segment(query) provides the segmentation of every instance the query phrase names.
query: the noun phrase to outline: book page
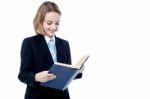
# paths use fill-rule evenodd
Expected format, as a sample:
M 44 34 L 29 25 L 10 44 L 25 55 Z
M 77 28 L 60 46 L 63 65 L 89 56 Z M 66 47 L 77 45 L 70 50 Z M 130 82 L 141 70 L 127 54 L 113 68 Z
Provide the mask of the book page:
M 79 62 L 74 65 L 71 65 L 63 63 L 57 62 L 55 63 L 56 65 L 65 66 L 67 67 L 80 69 L 89 57 L 89 55 L 84 55 L 79 61 Z
M 77 68 L 75 66 L 63 63 L 57 62 L 54 64 L 67 67 L 73 68 Z
M 84 55 L 80 60 L 79 62 L 75 64 L 75 67 L 78 69 L 82 68 L 83 64 L 86 62 L 89 57 L 89 55 Z

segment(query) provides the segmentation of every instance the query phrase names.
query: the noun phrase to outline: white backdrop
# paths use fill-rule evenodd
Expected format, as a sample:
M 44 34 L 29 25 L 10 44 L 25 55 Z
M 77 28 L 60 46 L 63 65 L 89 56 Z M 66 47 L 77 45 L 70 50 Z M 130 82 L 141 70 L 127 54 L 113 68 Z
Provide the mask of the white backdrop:
M 71 47 L 73 64 L 79 60 L 84 54 L 89 54 L 90 58 L 85 65 L 86 67 L 84 73 L 83 78 L 72 82 L 69 87 L 70 91 L 71 99 L 150 99 L 150 32 L 150 4 L 149 0 L 52 0 L 58 4 L 63 14 L 62 15 L 60 27 L 59 31 L 56 35 L 65 39 L 69 41 Z M 23 99 L 25 90 L 25 85 L 18 80 L 17 77 L 19 71 L 20 65 L 20 51 L 22 40 L 26 37 L 34 35 L 34 29 L 33 31 L 32 21 L 39 5 L 45 0 L 4 0 L 0 2 L 0 35 L 0 61 L 0 99 Z

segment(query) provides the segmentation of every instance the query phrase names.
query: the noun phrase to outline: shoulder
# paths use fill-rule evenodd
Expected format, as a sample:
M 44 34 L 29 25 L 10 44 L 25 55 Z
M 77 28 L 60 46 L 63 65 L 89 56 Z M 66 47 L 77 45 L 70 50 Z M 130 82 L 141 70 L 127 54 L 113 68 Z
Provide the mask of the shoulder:
M 58 37 L 56 37 L 56 42 L 57 42 L 65 44 L 69 44 L 70 43 L 66 40 Z
M 24 38 L 23 41 L 23 43 L 32 43 L 37 42 L 44 38 L 43 35 L 38 35 L 40 34 L 36 35 Z
M 56 45 L 61 46 L 63 48 L 70 48 L 69 42 L 67 40 L 57 37 L 56 38 Z
M 43 36 L 38 34 L 39 35 L 36 35 L 24 38 L 24 41 L 31 41 L 38 40 L 42 38 L 43 38 Z
M 22 45 L 22 48 L 33 48 L 39 44 L 40 41 L 41 43 L 42 39 L 43 39 L 45 38 L 41 35 L 35 35 L 33 36 L 27 37 L 23 39 L 22 43 L 21 47 Z

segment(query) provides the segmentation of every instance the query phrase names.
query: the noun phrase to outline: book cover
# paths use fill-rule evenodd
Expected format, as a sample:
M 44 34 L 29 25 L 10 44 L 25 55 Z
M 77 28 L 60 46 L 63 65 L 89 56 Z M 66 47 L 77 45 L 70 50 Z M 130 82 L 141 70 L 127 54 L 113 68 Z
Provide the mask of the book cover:
M 81 69 L 83 65 L 86 61 L 88 59 L 89 55 L 84 55 L 86 56 L 82 57 L 78 63 L 74 65 L 70 65 L 62 63 L 57 63 L 53 64 L 53 66 L 49 69 L 49 73 L 52 73 L 56 75 L 56 79 L 52 80 L 42 83 L 41 84 L 42 86 L 56 89 L 61 90 L 65 90 L 71 82 L 74 78 L 75 79 L 76 76 L 80 73 L 80 69 Z

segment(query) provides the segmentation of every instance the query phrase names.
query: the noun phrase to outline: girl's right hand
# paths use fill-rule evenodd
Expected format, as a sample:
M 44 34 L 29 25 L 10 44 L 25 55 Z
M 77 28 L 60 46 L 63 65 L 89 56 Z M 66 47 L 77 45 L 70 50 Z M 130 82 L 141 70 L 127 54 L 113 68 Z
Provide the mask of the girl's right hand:
M 43 72 L 36 73 L 35 77 L 35 81 L 40 82 L 44 82 L 55 79 L 56 77 L 56 75 L 48 73 L 48 71 L 41 71 Z

